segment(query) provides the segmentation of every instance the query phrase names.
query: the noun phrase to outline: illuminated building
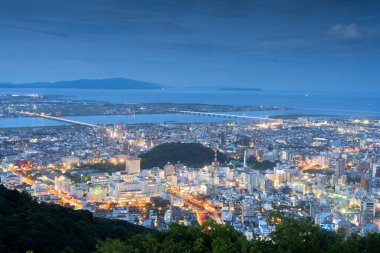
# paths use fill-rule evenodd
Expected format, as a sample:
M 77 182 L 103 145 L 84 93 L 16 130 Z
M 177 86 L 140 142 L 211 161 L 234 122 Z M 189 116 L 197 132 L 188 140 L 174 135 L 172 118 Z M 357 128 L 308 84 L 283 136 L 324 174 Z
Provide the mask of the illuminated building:
M 62 164 L 63 164 L 68 167 L 70 168 L 73 165 L 77 165 L 80 161 L 81 160 L 77 157 L 73 156 L 65 156 L 67 157 L 62 157 L 61 160 Z
M 60 192 L 66 192 L 66 193 L 70 191 L 70 180 L 66 177 L 62 175 L 58 177 L 55 177 L 54 182 L 54 186 L 55 190 L 59 191 Z
M 259 228 L 261 236 L 265 237 L 269 236 L 270 232 L 271 234 L 271 230 L 270 228 L 265 220 L 260 220 L 259 223 Z
M 339 159 L 336 161 L 335 170 L 335 176 L 338 178 L 345 173 L 345 161 L 343 159 Z
M 5 185 L 16 186 L 21 185 L 22 183 L 22 178 L 21 174 L 17 174 L 10 172 L 2 172 L 4 173 L 0 173 L 0 183 Z
M 333 214 L 328 212 L 329 213 L 324 212 L 322 213 L 320 213 L 315 216 L 315 224 L 319 225 L 329 223 L 331 223 L 333 218 Z
M 126 220 L 129 214 L 129 207 L 127 206 L 123 206 L 119 207 L 113 207 L 112 210 L 112 214 L 111 218 L 114 219 Z
M 172 176 L 175 170 L 175 169 L 174 165 L 173 165 L 169 163 L 165 165 L 163 169 L 164 169 L 164 176 L 165 178 L 169 176 Z
M 105 200 L 107 196 L 107 188 L 103 186 L 93 186 L 89 188 L 88 195 L 87 195 L 89 203 L 90 202 L 101 202 L 105 201 Z
M 372 178 L 379 177 L 380 177 L 380 164 L 378 163 L 376 163 L 372 165 Z
M 257 171 L 252 171 L 247 174 L 248 179 L 247 182 L 247 188 L 250 193 L 252 193 L 254 189 L 259 187 L 259 172 Z
M 229 206 L 224 206 L 222 207 L 221 220 L 227 222 L 232 222 L 233 218 L 233 214 L 232 211 L 231 211 Z
M 168 209 L 165 213 L 164 219 L 165 223 L 171 223 L 172 221 L 172 213 L 171 209 Z
M 242 202 L 242 216 L 243 222 L 247 221 L 251 221 L 255 218 L 256 210 L 256 206 L 255 201 L 254 199 L 250 197 L 246 197 Z
M 140 158 L 136 158 L 130 157 L 126 159 L 126 170 L 128 174 L 138 174 L 140 172 L 141 160 Z
M 372 221 L 375 216 L 375 201 L 371 199 L 367 198 L 365 198 L 361 200 L 360 207 L 360 223 L 363 225 Z
M 286 170 L 282 168 L 275 168 L 274 186 L 277 188 L 283 184 L 284 183 L 288 182 L 290 179 L 290 173 Z

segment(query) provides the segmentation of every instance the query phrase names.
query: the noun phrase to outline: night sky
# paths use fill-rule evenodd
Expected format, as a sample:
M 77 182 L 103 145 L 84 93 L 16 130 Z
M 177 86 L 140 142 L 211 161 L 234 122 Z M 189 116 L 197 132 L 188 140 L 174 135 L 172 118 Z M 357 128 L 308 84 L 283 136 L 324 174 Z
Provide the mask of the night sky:
M 127 0 L 0 0 L 0 81 L 17 83 L 28 82 L 121 77 L 153 82 L 171 86 L 192 87 L 208 86 L 213 87 L 229 87 L 233 86 L 272 89 L 334 89 L 380 91 L 380 1 L 362 0 L 353 1 L 273 0 L 195 0 L 191 1 L 181 0 L 162 1 L 144 0 L 131 1 Z

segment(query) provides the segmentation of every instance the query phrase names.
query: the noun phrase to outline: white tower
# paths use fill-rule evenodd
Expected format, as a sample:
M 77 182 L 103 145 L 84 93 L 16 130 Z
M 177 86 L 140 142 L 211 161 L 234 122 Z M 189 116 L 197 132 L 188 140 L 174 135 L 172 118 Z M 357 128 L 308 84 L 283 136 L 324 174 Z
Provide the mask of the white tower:
M 247 166 L 247 153 L 245 149 L 244 152 L 244 158 L 243 167 L 246 168 Z

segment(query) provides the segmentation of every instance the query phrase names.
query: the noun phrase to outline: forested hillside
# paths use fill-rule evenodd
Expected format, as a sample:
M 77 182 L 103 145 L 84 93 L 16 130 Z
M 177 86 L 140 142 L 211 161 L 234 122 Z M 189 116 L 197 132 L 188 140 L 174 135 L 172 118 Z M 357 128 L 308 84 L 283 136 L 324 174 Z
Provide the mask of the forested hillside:
M 92 252 L 95 248 L 97 240 L 102 240 L 108 238 L 118 238 L 124 240 L 133 235 L 150 232 L 151 230 L 129 223 L 120 221 L 104 219 L 95 219 L 91 213 L 87 211 L 75 210 L 51 204 L 40 204 L 32 200 L 30 195 L 16 191 L 9 190 L 0 185 L 0 252 L 24 252 L 31 250 L 36 253 L 53 252 Z
M 197 143 L 178 143 L 165 143 L 157 146 L 148 152 L 144 154 L 140 155 L 141 160 L 141 167 L 144 169 L 155 167 L 162 167 L 169 162 L 173 164 L 179 161 L 187 166 L 198 168 L 206 165 L 210 165 L 214 158 L 214 150 L 210 148 L 206 147 L 201 144 Z M 219 152 L 218 153 L 218 161 L 222 162 L 226 161 L 226 156 Z

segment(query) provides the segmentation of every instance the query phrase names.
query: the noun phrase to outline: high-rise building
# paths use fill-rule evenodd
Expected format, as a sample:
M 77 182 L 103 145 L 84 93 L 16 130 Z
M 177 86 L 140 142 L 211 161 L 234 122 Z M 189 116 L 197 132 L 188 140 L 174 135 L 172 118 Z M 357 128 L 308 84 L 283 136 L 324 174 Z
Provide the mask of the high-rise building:
M 128 174 L 138 174 L 140 172 L 141 160 L 140 158 L 138 158 L 130 157 L 126 159 L 126 170 Z
M 168 209 L 165 213 L 164 219 L 165 223 L 171 223 L 172 221 L 172 210 L 170 209 Z
M 254 189 L 259 187 L 259 172 L 255 171 L 252 171 L 247 174 L 248 178 L 247 183 L 247 188 L 250 193 L 252 193 Z
M 55 187 L 54 185 L 55 190 L 59 191 L 60 192 L 69 192 L 70 182 L 70 180 L 66 177 L 62 175 L 62 176 L 55 177 L 54 181 Z
M 360 183 L 360 187 L 363 189 L 369 189 L 370 187 L 370 174 L 368 173 L 361 173 Z
M 356 167 L 356 172 L 365 172 L 369 170 L 370 166 L 370 164 L 368 162 L 364 161 L 360 161 Z
M 379 177 L 380 177 L 380 163 L 376 163 L 372 165 L 372 178 Z
M 255 216 L 256 210 L 255 200 L 252 198 L 250 198 L 246 197 L 242 202 L 242 214 L 243 222 L 253 220 Z
M 167 163 L 164 167 L 164 174 L 165 178 L 169 176 L 173 175 L 173 174 L 175 170 L 175 168 L 173 164 L 168 163 L 168 165 Z
M 232 211 L 229 206 L 224 206 L 222 207 L 221 220 L 227 222 L 231 222 L 233 219 L 233 215 Z
M 372 220 L 375 216 L 375 202 L 373 199 L 365 198 L 361 200 L 360 207 L 360 223 L 363 225 L 372 221 Z
M 345 163 L 344 159 L 339 159 L 336 161 L 335 170 L 335 176 L 338 178 L 344 174 L 345 172 Z

